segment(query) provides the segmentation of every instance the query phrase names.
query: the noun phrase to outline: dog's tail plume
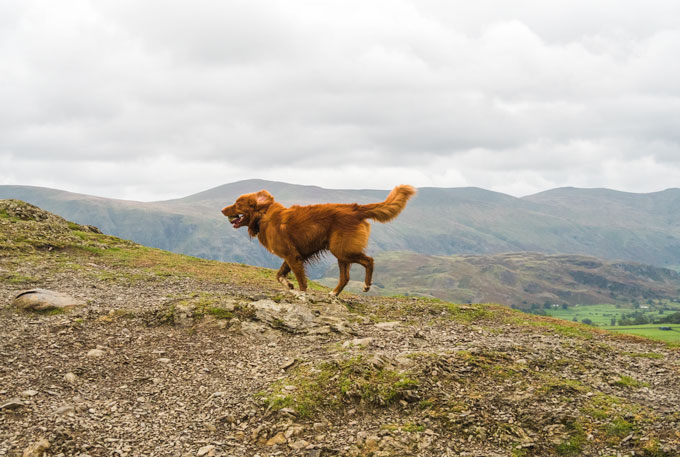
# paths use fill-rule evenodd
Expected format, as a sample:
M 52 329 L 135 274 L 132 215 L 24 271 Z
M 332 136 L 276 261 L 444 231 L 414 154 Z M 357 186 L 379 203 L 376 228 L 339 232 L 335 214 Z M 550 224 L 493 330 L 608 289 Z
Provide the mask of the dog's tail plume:
M 360 210 L 365 218 L 370 218 L 383 223 L 391 221 L 399 215 L 406 205 L 407 201 L 416 193 L 416 189 L 412 186 L 408 185 L 397 185 L 390 193 L 384 202 L 364 205 L 359 205 Z

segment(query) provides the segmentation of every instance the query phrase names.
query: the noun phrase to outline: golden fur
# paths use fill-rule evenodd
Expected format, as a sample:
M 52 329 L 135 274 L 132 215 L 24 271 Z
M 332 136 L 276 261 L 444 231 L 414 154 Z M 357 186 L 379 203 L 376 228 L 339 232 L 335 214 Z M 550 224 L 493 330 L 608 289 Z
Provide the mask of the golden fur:
M 277 280 L 292 290 L 293 285 L 287 278 L 289 271 L 293 272 L 297 280 L 301 291 L 306 291 L 307 283 L 303 264 L 328 250 L 337 258 L 340 272 L 339 282 L 331 294 L 338 295 L 349 281 L 349 272 L 351 263 L 358 263 L 366 268 L 364 291 L 368 291 L 371 285 L 374 260 L 363 252 L 367 245 L 370 233 L 370 225 L 365 219 L 372 219 L 382 222 L 391 221 L 403 210 L 408 200 L 416 191 L 414 187 L 407 185 L 399 185 L 392 190 L 384 202 L 363 205 L 355 204 L 324 204 L 286 207 L 275 201 L 271 194 L 265 190 L 240 196 L 235 203 L 222 209 L 222 213 L 229 218 L 234 228 L 247 226 L 250 237 L 257 236 L 261 244 L 271 252 L 285 260 L 277 273 Z

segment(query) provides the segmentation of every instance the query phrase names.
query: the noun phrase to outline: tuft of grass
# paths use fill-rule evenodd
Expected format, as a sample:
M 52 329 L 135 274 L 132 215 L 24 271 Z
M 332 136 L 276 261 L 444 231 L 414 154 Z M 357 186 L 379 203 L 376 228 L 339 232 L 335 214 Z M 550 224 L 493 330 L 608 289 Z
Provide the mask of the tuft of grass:
M 663 359 L 665 355 L 661 354 L 652 352 L 638 353 L 628 352 L 623 353 L 631 357 L 641 358 L 658 359 Z
M 570 436 L 564 441 L 557 446 L 555 450 L 558 455 L 563 456 L 578 456 L 582 455 L 583 447 L 586 441 L 586 435 L 582 425 L 577 422 L 567 424 Z
M 634 427 L 633 424 L 624 419 L 620 417 L 615 417 L 608 425 L 606 431 L 607 435 L 615 437 L 622 438 L 626 436 L 632 432 Z
M 305 365 L 297 367 L 293 373 L 273 385 L 268 392 L 259 394 L 269 408 L 276 410 L 284 408 L 292 408 L 302 417 L 309 417 L 325 409 L 336 409 L 347 403 L 357 402 L 369 407 L 381 407 L 393 404 L 406 397 L 408 391 L 416 390 L 420 383 L 407 374 L 384 368 L 375 367 L 360 355 L 346 360 L 327 362 L 315 366 Z
M 223 308 L 213 306 L 205 308 L 205 313 L 214 317 L 218 319 L 230 319 L 234 317 L 233 311 Z
M 489 319 L 493 317 L 493 313 L 481 307 L 484 305 L 465 305 L 446 303 L 442 306 L 448 311 L 450 318 L 456 321 L 469 324 L 478 322 Z
M 649 387 L 649 384 L 645 382 L 641 382 L 631 377 L 626 375 L 622 375 L 619 380 L 615 381 L 614 385 L 621 387 L 634 388 Z
M 58 308 L 54 307 L 56 308 L 52 308 L 44 310 L 38 310 L 26 311 L 29 312 L 34 313 L 36 314 L 49 316 L 60 315 L 66 314 L 68 312 L 66 309 L 62 308 Z
M 19 284 L 35 282 L 37 281 L 36 279 L 22 274 L 16 273 L 12 273 L 1 278 L 6 282 L 13 284 Z

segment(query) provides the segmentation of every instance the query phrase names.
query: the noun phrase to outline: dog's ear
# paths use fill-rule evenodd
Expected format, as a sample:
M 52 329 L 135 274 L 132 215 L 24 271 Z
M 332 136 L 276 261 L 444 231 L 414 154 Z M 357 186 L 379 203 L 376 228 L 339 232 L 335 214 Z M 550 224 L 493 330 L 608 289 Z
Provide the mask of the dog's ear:
M 261 209 L 265 207 L 270 205 L 274 200 L 273 196 L 267 191 L 266 190 L 262 190 L 256 193 L 256 202 L 258 209 Z

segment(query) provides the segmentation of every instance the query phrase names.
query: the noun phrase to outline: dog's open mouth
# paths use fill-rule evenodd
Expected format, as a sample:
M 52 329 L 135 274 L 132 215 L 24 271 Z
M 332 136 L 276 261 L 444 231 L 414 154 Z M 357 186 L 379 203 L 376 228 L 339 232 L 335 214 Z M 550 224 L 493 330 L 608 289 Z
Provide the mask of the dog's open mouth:
M 240 214 L 237 216 L 228 216 L 228 218 L 231 224 L 232 224 L 234 228 L 238 228 L 242 226 L 245 218 L 245 215 Z

